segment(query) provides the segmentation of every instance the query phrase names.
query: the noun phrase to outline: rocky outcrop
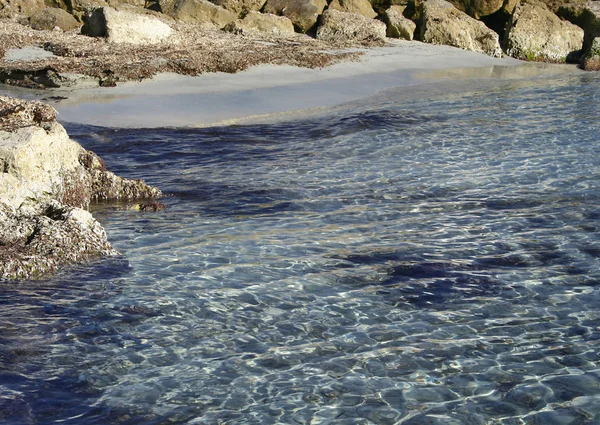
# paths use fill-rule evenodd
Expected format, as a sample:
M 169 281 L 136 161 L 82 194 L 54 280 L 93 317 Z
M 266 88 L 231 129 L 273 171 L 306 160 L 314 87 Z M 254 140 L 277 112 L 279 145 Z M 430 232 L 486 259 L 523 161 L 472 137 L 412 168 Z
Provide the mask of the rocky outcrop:
M 117 10 L 110 7 L 104 7 L 95 9 L 85 17 L 85 23 L 80 32 L 85 35 L 97 37 L 106 37 L 109 42 L 116 43 L 123 43 L 139 45 L 144 44 L 155 44 L 165 41 L 172 33 L 170 26 L 158 19 L 152 16 L 136 14 L 125 10 Z
M 326 0 L 267 0 L 262 12 L 288 17 L 292 21 L 296 30 L 300 32 L 305 33 L 312 29 L 317 22 L 319 16 L 323 11 L 327 5 Z
M 54 120 L 56 112 L 50 107 L 37 102 L 29 102 L 0 96 L 0 195 L 0 278 L 29 278 L 43 275 L 56 270 L 60 266 L 116 253 L 106 239 L 105 231 L 86 210 L 92 200 L 155 198 L 162 195 L 159 189 L 150 186 L 140 180 L 132 180 L 121 178 L 106 170 L 103 163 L 95 154 L 84 149 L 77 143 L 70 139 L 62 126 Z
M 266 2 L 266 0 L 211 0 L 211 2 L 237 15 L 245 14 L 251 11 L 260 11 Z
M 600 71 L 600 36 L 593 39 L 591 44 L 585 53 L 582 60 L 581 64 L 581 68 L 587 71 Z
M 266 14 L 252 11 L 247 13 L 243 19 L 239 19 L 225 26 L 225 30 L 238 34 L 242 34 L 256 32 L 266 33 L 278 35 L 293 35 L 295 32 L 292 21 L 288 18 L 271 14 Z
M 176 19 L 190 24 L 209 23 L 221 28 L 234 21 L 238 18 L 238 14 L 225 9 L 212 3 L 207 0 L 169 0 L 160 2 L 162 11 L 167 14 Z
M 332 9 L 344 12 L 354 13 L 359 14 L 371 19 L 375 18 L 377 14 L 374 10 L 369 0 L 334 0 L 330 2 L 328 9 Z
M 385 23 L 387 24 L 387 29 L 386 36 L 392 38 L 399 38 L 409 40 L 413 40 L 416 27 L 416 24 L 411 20 L 403 16 L 407 6 L 392 6 L 386 10 L 384 16 Z
M 581 50 L 583 45 L 584 31 L 577 26 L 566 21 L 562 21 L 543 4 L 538 2 L 527 2 L 518 4 L 506 29 L 504 44 L 507 54 L 516 58 L 536 61 L 565 62 L 570 55 Z
M 319 39 L 334 43 L 357 43 L 367 44 L 380 43 L 385 40 L 386 32 L 386 27 L 383 22 L 376 20 L 367 18 L 362 15 L 352 13 L 342 12 L 336 10 L 328 9 L 322 15 L 320 24 L 317 31 L 316 36 Z
M 81 25 L 74 17 L 63 9 L 55 8 L 45 8 L 33 14 L 29 20 L 29 24 L 33 29 L 40 30 L 51 30 L 57 27 L 64 31 L 72 30 L 77 28 Z
M 435 44 L 443 44 L 486 54 L 493 57 L 501 57 L 502 53 L 497 34 L 483 23 L 472 18 L 465 13 L 457 9 L 451 4 L 444 0 L 427 0 L 421 4 L 421 30 L 420 37 L 422 41 Z
M 594 39 L 600 36 L 600 2 L 596 1 L 588 1 L 590 2 L 580 3 L 570 2 L 559 6 L 557 12 L 558 16 L 569 21 L 574 24 L 580 27 L 584 30 L 584 42 L 583 51 L 587 54 L 592 45 Z

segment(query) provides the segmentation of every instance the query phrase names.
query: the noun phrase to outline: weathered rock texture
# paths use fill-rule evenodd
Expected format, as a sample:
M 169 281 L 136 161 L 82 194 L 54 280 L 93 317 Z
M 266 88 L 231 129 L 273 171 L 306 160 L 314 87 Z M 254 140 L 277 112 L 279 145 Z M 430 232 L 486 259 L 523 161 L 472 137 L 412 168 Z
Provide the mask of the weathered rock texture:
M 596 37 L 592 42 L 590 46 L 587 50 L 585 54 L 581 63 L 581 68 L 588 71 L 600 71 L 600 37 Z
M 449 0 L 455 7 L 464 12 L 477 19 L 494 14 L 502 10 L 511 13 L 519 0 Z
M 406 6 L 392 6 L 386 10 L 384 16 L 387 26 L 387 36 L 391 38 L 399 38 L 409 40 L 413 40 L 416 27 L 416 24 L 411 20 L 403 16 L 404 11 L 406 10 Z
M 506 32 L 504 44 L 507 54 L 515 58 L 538 61 L 565 62 L 570 55 L 582 49 L 583 43 L 584 31 L 577 26 L 566 21 L 562 21 L 542 3 L 520 3 L 515 9 Z
M 271 14 L 261 13 L 252 11 L 247 13 L 243 19 L 239 19 L 225 26 L 224 30 L 240 34 L 245 34 L 254 32 L 269 33 L 279 35 L 293 35 L 295 31 L 292 21 L 288 18 Z
M 566 19 L 572 23 L 580 27 L 584 30 L 584 44 L 583 49 L 586 54 L 591 47 L 594 39 L 600 36 L 600 1 L 590 1 L 583 3 L 578 3 L 570 2 L 566 4 L 563 4 L 558 7 L 557 15 L 562 18 Z
M 238 15 L 246 13 L 252 11 L 260 11 L 266 2 L 266 0 L 211 0 L 211 2 L 228 10 Z
M 115 253 L 107 240 L 103 229 L 84 208 L 88 207 L 92 200 L 154 198 L 162 196 L 161 191 L 139 180 L 123 179 L 106 170 L 102 161 L 93 153 L 86 150 L 69 138 L 63 127 L 54 120 L 55 112 L 51 107 L 37 102 L 29 102 L 0 96 L 0 278 L 27 278 L 39 276 L 54 271 L 60 266 Z
M 267 0 L 262 12 L 289 17 L 293 23 L 296 29 L 300 32 L 305 33 L 314 27 L 320 14 L 321 14 L 327 5 L 326 0 Z
M 204 23 L 210 23 L 221 28 L 238 18 L 238 14 L 216 5 L 206 0 L 169 0 L 160 3 L 163 12 L 180 21 L 193 24 Z
M 29 19 L 29 23 L 32 28 L 36 30 L 51 30 L 57 27 L 64 31 L 72 30 L 77 28 L 81 25 L 74 17 L 63 9 L 55 8 L 45 8 L 33 14 Z
M 166 40 L 172 33 L 171 27 L 155 17 L 136 14 L 128 11 L 120 10 L 118 11 L 110 7 L 95 8 L 85 19 L 85 23 L 81 30 L 82 34 L 97 37 L 106 37 L 108 41 L 112 43 L 141 44 L 152 44 L 159 43 Z
M 445 0 L 427 0 L 421 4 L 421 32 L 420 37 L 422 41 L 435 44 L 443 44 L 482 53 L 495 57 L 501 57 L 502 53 L 497 34 L 483 23 L 472 18 Z
M 371 19 L 375 18 L 377 14 L 374 10 L 371 4 L 368 0 L 334 0 L 330 3 L 328 8 L 344 12 L 354 13 L 359 14 Z
M 386 32 L 386 27 L 384 23 L 380 21 L 368 18 L 362 15 L 351 13 L 337 11 L 332 9 L 327 9 L 321 17 L 321 22 L 318 28 L 316 38 L 333 43 L 353 43 L 358 42 L 362 44 L 380 44 L 385 40 Z

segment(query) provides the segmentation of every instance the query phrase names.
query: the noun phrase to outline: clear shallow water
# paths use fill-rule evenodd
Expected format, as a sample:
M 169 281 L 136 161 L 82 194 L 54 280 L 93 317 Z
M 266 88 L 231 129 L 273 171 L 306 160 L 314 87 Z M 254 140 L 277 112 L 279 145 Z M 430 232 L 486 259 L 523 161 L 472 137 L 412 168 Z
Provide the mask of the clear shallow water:
M 119 130 L 66 125 L 74 138 L 100 154 L 115 173 L 143 178 L 172 194 L 167 212 L 144 214 L 121 210 L 116 206 L 95 206 L 95 211 L 122 256 L 69 270 L 47 281 L 0 286 L 0 419 L 3 424 L 591 424 L 600 423 L 600 123 L 600 77 L 586 74 L 538 80 L 473 84 L 471 92 L 414 100 L 400 89 L 328 116 L 303 121 L 206 129 Z

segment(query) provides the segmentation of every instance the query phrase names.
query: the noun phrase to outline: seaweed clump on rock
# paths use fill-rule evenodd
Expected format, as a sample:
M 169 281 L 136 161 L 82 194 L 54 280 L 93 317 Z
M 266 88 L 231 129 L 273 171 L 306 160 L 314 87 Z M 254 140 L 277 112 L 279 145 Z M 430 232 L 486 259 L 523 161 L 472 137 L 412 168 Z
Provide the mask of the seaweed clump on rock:
M 107 240 L 105 231 L 86 209 L 92 200 L 127 200 L 155 198 L 162 196 L 162 192 L 140 180 L 124 179 L 107 170 L 102 160 L 94 153 L 86 150 L 77 143 L 69 138 L 65 130 L 55 119 L 55 110 L 45 104 L 0 96 L 0 279 L 36 278 L 56 271 L 59 267 L 117 253 Z

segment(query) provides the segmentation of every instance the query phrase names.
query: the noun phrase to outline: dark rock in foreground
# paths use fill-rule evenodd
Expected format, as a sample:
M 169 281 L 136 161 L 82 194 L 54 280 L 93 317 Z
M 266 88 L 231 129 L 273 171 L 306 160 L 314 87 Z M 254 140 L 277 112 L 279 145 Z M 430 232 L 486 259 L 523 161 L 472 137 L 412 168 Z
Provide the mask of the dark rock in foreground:
M 92 200 L 126 200 L 156 198 L 162 196 L 161 191 L 140 180 L 124 179 L 108 171 L 99 157 L 69 138 L 63 127 L 55 121 L 55 111 L 50 107 L 38 102 L 30 102 L 0 96 L 0 203 L 0 278 L 9 279 L 40 277 L 55 271 L 62 266 L 104 256 L 117 254 L 108 241 L 104 230 L 86 209 Z

